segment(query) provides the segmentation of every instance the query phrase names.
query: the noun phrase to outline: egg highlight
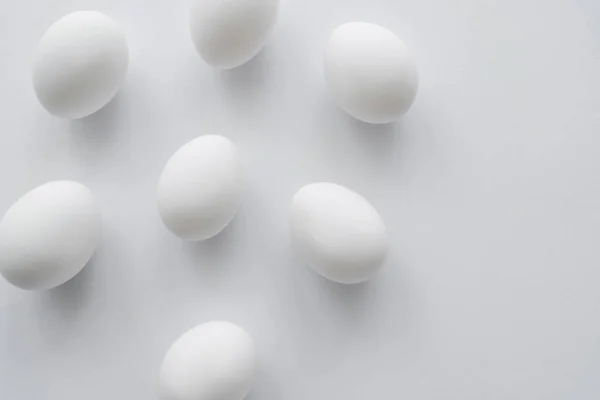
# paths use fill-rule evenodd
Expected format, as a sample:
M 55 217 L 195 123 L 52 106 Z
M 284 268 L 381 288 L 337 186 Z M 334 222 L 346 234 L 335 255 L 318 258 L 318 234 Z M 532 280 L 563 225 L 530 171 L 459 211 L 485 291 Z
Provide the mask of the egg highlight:
M 60 118 L 71 119 L 83 118 L 101 109 L 116 95 L 125 80 L 129 61 L 128 46 L 124 32 L 116 22 L 107 16 L 97 11 L 79 11 L 67 15 L 57 21 L 48 29 L 40 40 L 33 70 L 33 84 L 38 100 L 48 112 Z
M 243 329 L 232 323 L 224 321 L 214 321 L 199 325 L 185 333 L 173 343 L 167 352 L 162 364 L 159 375 L 160 396 L 161 400 L 242 400 L 250 391 L 253 384 L 255 372 L 255 351 L 252 339 Z
M 13 285 L 26 290 L 45 290 L 61 285 L 72 278 L 83 269 L 95 252 L 101 228 L 100 210 L 90 190 L 77 182 L 67 181 L 53 181 L 40 186 L 24 195 L 10 207 L 0 222 L 0 274 Z
M 366 199 L 354 192 L 340 185 L 322 182 L 306 185 L 295 194 L 292 201 L 290 222 L 292 244 L 299 254 L 313 269 L 326 278 L 339 283 L 351 284 L 365 281 L 373 277 L 381 268 L 386 257 L 388 244 L 384 222 L 380 215 Z
M 326 45 L 324 64 L 326 82 L 338 106 L 352 116 L 365 122 L 379 124 L 395 121 L 407 112 L 413 103 L 418 90 L 418 73 L 412 56 L 404 42 L 389 30 L 377 25 L 363 22 L 352 22 L 341 25 L 333 31 Z

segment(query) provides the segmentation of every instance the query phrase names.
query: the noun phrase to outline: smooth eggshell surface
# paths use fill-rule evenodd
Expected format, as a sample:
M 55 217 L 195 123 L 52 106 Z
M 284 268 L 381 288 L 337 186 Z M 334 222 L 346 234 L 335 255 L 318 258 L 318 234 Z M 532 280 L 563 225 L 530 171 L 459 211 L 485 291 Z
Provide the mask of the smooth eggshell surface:
M 7 281 L 20 288 L 30 290 L 43 290 L 52 288 L 62 284 L 76 275 L 88 263 L 96 248 L 101 226 L 100 211 L 90 190 L 78 183 L 69 181 L 55 181 L 44 184 L 27 193 L 11 206 L 0 222 L 0 272 Z
M 239 66 L 250 60 L 261 50 L 274 26 L 276 21 L 279 0 L 192 0 L 190 24 L 192 39 L 197 51 L 205 61 L 213 67 L 227 69 Z
M 199 325 L 184 334 L 172 344 L 166 355 L 162 364 L 159 376 L 160 394 L 162 400 L 241 400 L 248 394 L 252 387 L 255 373 L 255 353 L 253 341 L 243 329 L 229 322 L 221 321 L 214 321 Z
M 388 123 L 398 119 L 409 110 L 416 96 L 418 85 L 418 74 L 412 57 L 406 45 L 392 32 L 377 25 L 361 22 L 353 22 L 339 26 L 331 35 L 326 46 L 324 64 L 326 81 L 338 105 L 351 116 L 368 123 Z
M 291 208 L 291 221 L 292 243 L 307 263 L 321 275 L 335 282 L 350 284 L 366 281 L 375 275 L 381 268 L 387 252 L 387 240 L 384 223 L 380 215 L 366 199 L 343 186 L 331 183 L 313 183 L 303 187 L 294 196 Z
M 125 79 L 129 62 L 128 47 L 124 33 L 120 26 L 108 16 L 96 11 L 79 11 L 67 15 L 57 21 L 48 29 L 40 40 L 33 72 L 34 89 L 40 102 L 47 111 L 56 116 L 68 119 L 77 119 L 90 115 L 105 106 L 117 94 Z
M 158 187 L 158 207 L 163 223 L 177 236 L 185 240 L 195 241 L 208 239 L 222 231 L 234 217 L 239 207 L 241 183 L 238 155 L 235 145 L 227 138 L 217 135 L 206 135 L 195 139 L 181 147 L 168 161 L 160 177 Z

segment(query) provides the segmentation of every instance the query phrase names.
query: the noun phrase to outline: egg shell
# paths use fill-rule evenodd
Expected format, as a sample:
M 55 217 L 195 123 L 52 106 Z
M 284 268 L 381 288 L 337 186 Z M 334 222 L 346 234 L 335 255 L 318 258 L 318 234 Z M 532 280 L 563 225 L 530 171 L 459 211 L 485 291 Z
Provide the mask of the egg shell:
M 362 22 L 352 22 L 341 25 L 333 31 L 326 46 L 324 65 L 326 82 L 338 105 L 351 116 L 368 123 L 388 123 L 398 119 L 408 111 L 415 99 L 418 87 L 418 73 L 412 56 L 404 42 L 389 30 L 374 24 Z
M 90 190 L 77 182 L 67 181 L 53 181 L 37 187 L 23 196 L 10 207 L 0 222 L 0 272 L 7 281 L 20 288 L 30 290 L 44 290 L 58 286 L 69 280 L 82 270 L 95 252 L 101 228 L 100 210 Z
M 192 40 L 198 52 L 207 63 L 216 68 L 229 69 L 242 65 L 254 57 L 263 47 L 276 22 L 279 0 L 192 0 L 190 16 L 190 24 Z
M 107 16 L 97 11 L 79 11 L 67 15 L 57 21 L 48 29 L 40 40 L 33 70 L 33 83 L 36 94 L 40 102 L 47 111 L 60 118 L 73 119 L 83 118 L 101 109 L 114 97 L 121 87 L 126 77 L 129 59 L 128 46 L 124 32 L 116 22 Z
M 199 325 L 185 333 L 173 343 L 167 352 L 161 367 L 159 375 L 160 396 L 161 400 L 242 400 L 250 391 L 253 384 L 255 372 L 255 351 L 252 339 L 243 329 L 232 323 L 224 321 L 214 321 Z
M 325 182 L 306 185 L 294 195 L 291 208 L 291 233 L 292 243 L 302 258 L 316 271 L 323 276 L 335 282 L 350 284 L 366 281 L 375 275 L 381 268 L 386 256 L 388 244 L 383 220 L 377 211 L 366 199 L 354 192 L 340 185 Z
M 160 177 L 158 187 L 158 203 L 159 213 L 165 226 L 177 236 L 185 240 L 195 241 L 207 239 L 218 234 L 230 223 L 239 208 L 241 192 L 241 176 L 237 149 L 229 139 L 218 135 L 207 135 L 196 138 L 179 149 L 168 161 Z

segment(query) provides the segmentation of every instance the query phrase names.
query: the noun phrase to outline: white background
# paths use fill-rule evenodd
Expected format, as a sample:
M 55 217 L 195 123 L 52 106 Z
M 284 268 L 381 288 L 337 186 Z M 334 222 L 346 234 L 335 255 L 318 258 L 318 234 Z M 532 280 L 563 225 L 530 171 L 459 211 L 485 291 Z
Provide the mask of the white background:
M 161 360 L 170 343 L 191 326 L 213 319 L 228 319 L 246 328 L 256 340 L 261 368 L 251 400 L 368 400 L 375 399 L 440 400 L 549 400 L 598 399 L 600 375 L 600 3 L 594 0 L 282 0 L 279 22 L 265 50 L 250 64 L 223 74 L 208 68 L 194 51 L 188 33 L 186 1 L 145 0 L 81 1 L 20 0 L 3 2 L 0 17 L 0 209 L 2 213 L 23 193 L 51 179 L 75 179 L 89 186 L 103 205 L 105 236 L 96 257 L 84 271 L 65 286 L 43 293 L 24 292 L 0 282 L 0 400 L 156 400 L 156 379 Z M 131 55 L 129 77 L 119 96 L 102 111 L 84 120 L 69 122 L 50 117 L 37 102 L 32 89 L 30 71 L 38 40 L 53 20 L 78 9 L 98 9 L 116 19 L 127 32 Z M 384 216 L 393 245 L 385 271 L 369 284 L 348 287 L 327 283 L 296 260 L 289 251 L 287 217 L 291 196 L 301 185 L 322 180 L 338 182 L 366 196 Z M 354 121 L 336 109 L 326 91 L 322 71 L 322 48 L 330 30 L 353 19 L 377 23 L 392 29 L 414 50 L 422 80 L 415 105 L 399 124 L 372 127 Z M 162 167 L 173 152 L 193 137 L 211 133 L 223 134 L 237 142 L 246 164 L 247 189 L 243 207 L 233 224 L 217 238 L 201 244 L 184 244 L 163 227 L 156 211 L 155 188 Z

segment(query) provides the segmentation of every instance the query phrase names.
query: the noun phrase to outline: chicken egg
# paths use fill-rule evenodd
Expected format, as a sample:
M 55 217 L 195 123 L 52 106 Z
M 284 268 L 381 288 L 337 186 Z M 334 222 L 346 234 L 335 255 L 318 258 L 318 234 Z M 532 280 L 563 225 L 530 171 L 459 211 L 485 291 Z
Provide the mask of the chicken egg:
M 354 192 L 340 185 L 322 182 L 310 184 L 303 187 L 294 195 L 291 208 L 291 234 L 292 244 L 304 260 L 316 271 L 323 276 L 333 281 L 348 284 L 363 282 L 371 278 L 380 270 L 385 259 L 388 245 L 384 222 L 380 215 L 366 199 Z
M 10 207 L 0 222 L 0 273 L 10 283 L 20 288 L 30 290 L 44 290 L 58 286 L 69 280 L 82 270 L 95 252 L 100 231 L 101 221 L 99 208 L 90 190 L 77 182 L 67 181 L 53 181 L 37 187 L 23 196 Z
M 398 119 L 408 111 L 415 99 L 418 86 L 418 74 L 413 58 L 404 42 L 389 30 L 377 25 L 363 22 L 352 22 L 341 25 L 333 31 L 326 46 L 324 64 L 326 82 L 339 107 L 355 118 L 368 123 L 388 123 Z
M 57 21 L 48 29 L 40 40 L 33 70 L 33 84 L 38 100 L 47 111 L 58 117 L 68 119 L 79 119 L 94 113 L 105 106 L 117 93 L 125 80 L 129 59 L 127 42 L 124 32 L 116 22 L 107 16 L 97 11 L 79 11 L 67 15 Z
M 185 240 L 196 241 L 207 239 L 218 234 L 230 223 L 239 208 L 241 192 L 241 175 L 236 147 L 229 139 L 218 135 L 206 135 L 197 138 L 181 147 L 168 161 L 160 177 L 157 190 L 159 213 L 165 226 L 177 236 Z
M 160 396 L 162 400 L 242 400 L 251 390 L 253 383 L 255 371 L 255 351 L 252 339 L 243 329 L 232 323 L 224 321 L 213 321 L 199 325 L 185 333 L 173 343 L 167 352 L 162 364 L 159 375 Z
M 190 24 L 192 39 L 197 51 L 206 62 L 215 68 L 229 69 L 242 65 L 254 57 L 263 47 L 276 22 L 279 0 L 193 0 L 190 15 Z

